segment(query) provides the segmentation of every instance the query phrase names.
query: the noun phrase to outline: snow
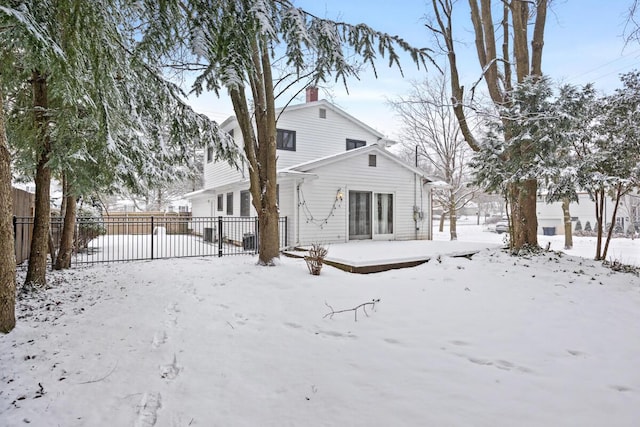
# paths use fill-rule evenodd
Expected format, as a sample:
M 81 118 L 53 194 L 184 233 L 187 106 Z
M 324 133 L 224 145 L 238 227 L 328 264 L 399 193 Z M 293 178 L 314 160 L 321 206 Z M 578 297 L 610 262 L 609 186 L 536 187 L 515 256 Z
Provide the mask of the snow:
M 636 337 L 640 319 L 640 277 L 611 271 L 593 260 L 550 252 L 516 259 L 497 248 L 504 237 L 483 227 L 462 223 L 459 228 L 460 242 L 445 242 L 449 233 L 435 233 L 435 242 L 374 242 L 330 246 L 329 255 L 357 261 L 372 257 L 402 258 L 421 251 L 433 255 L 488 245 L 471 259 L 442 257 L 416 267 L 366 275 L 350 274 L 325 265 L 319 277 L 310 275 L 303 259 L 282 258 L 276 267 L 259 267 L 254 256 L 173 259 L 90 266 L 49 274 L 50 289 L 20 299 L 18 327 L 0 340 L 0 425 L 127 426 L 329 426 L 502 425 L 635 426 L 640 424 L 640 341 Z M 619 251 L 638 256 L 640 240 L 615 239 Z M 339 313 L 329 317 L 329 305 L 337 311 L 351 308 L 380 298 L 373 310 Z M 560 249 L 561 236 L 539 236 L 552 241 L 552 249 Z M 583 238 L 576 238 L 576 252 L 582 251 Z

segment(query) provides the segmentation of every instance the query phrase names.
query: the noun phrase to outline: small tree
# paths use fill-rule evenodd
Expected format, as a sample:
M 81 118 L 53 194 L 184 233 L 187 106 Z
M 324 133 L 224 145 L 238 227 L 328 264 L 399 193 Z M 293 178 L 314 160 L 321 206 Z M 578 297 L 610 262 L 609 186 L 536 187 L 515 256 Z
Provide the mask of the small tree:
M 465 142 L 450 104 L 450 96 L 446 77 L 438 76 L 420 83 L 414 82 L 412 90 L 408 96 L 392 101 L 391 104 L 403 121 L 403 142 L 408 153 L 415 151 L 417 166 L 421 164 L 436 178 L 448 184 L 448 188 L 441 191 L 434 191 L 434 201 L 442 207 L 441 226 L 446 212 L 449 216 L 450 240 L 457 240 L 456 213 L 470 202 L 477 192 L 477 188 L 469 185 L 471 172 L 468 166 L 471 150 Z
M 582 225 L 580 220 L 578 219 L 576 222 L 574 230 L 577 233 L 582 231 Z
M 587 233 L 591 233 L 592 231 L 592 227 L 590 221 L 587 221 L 585 225 L 584 230 Z

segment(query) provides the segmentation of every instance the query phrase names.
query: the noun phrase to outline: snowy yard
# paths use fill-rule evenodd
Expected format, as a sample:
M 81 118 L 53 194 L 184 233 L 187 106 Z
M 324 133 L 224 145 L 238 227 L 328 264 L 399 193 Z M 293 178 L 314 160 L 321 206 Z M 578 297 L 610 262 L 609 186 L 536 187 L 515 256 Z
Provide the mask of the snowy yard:
M 640 426 L 640 277 L 610 271 L 594 261 L 550 252 L 541 257 L 513 258 L 498 249 L 482 250 L 470 260 L 461 258 L 434 259 L 418 267 L 369 275 L 354 275 L 326 266 L 320 276 L 310 276 L 303 260 L 284 258 L 276 268 L 257 267 L 255 257 L 192 258 L 90 266 L 50 275 L 52 289 L 20 301 L 18 328 L 0 339 L 0 426 L 75 426 L 493 426 Z M 461 238 L 496 245 L 504 237 L 472 226 L 460 228 Z M 351 308 L 379 298 L 374 310 L 348 312 L 326 317 L 330 305 L 336 310 Z M 632 258 L 638 254 L 638 239 L 618 250 Z M 552 249 L 561 249 L 562 236 L 553 236 L 552 245 Z M 362 246 L 361 255 L 374 250 Z M 385 251 L 400 255 L 398 247 Z

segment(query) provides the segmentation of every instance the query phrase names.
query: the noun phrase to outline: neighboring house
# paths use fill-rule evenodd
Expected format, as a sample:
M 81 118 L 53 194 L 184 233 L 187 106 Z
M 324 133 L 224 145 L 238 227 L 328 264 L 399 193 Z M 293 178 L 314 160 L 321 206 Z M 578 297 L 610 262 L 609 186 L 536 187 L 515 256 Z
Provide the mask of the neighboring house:
M 370 239 L 392 240 L 431 239 L 431 181 L 418 169 L 408 164 L 385 149 L 386 140 L 383 135 L 327 101 L 317 99 L 317 89 L 308 88 L 306 103 L 287 107 L 279 117 L 277 125 L 278 204 L 281 217 L 287 217 L 287 246 L 344 242 L 351 240 Z M 231 168 L 226 163 L 213 161 L 213 150 L 207 152 L 204 169 L 204 189 L 185 195 L 191 201 L 193 217 L 235 216 L 248 217 L 256 215 L 250 197 L 248 168 L 243 164 L 239 169 Z M 242 148 L 242 136 L 235 117 L 231 117 L 221 124 L 222 128 L 234 136 L 236 143 Z
M 564 234 L 564 224 L 562 208 L 560 202 L 555 202 L 550 204 L 546 203 L 544 194 L 538 196 L 537 201 L 538 234 Z M 626 233 L 631 223 L 640 226 L 640 195 L 636 194 L 632 194 L 624 196 L 619 205 L 615 221 Z M 590 199 L 589 195 L 585 191 L 578 193 L 578 203 L 572 202 L 569 209 L 572 220 L 572 230 L 575 230 L 576 222 L 579 220 L 583 229 L 588 221 L 593 229 L 596 223 L 595 214 L 595 202 Z M 604 217 L 607 225 L 610 223 L 614 209 L 614 201 L 609 198 L 605 198 Z

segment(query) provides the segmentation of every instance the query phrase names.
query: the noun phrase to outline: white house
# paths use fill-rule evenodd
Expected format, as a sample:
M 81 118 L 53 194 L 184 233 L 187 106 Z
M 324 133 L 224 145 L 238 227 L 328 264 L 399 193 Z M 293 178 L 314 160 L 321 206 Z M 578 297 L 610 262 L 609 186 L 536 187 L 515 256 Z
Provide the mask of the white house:
M 537 216 L 538 220 L 539 234 L 564 234 L 564 225 L 562 208 L 560 202 L 546 203 L 545 199 L 545 195 L 539 195 L 537 199 Z M 634 193 L 623 197 L 617 211 L 615 220 L 616 224 L 620 226 L 625 233 L 630 224 L 636 224 L 640 223 L 640 196 Z M 578 194 L 578 203 L 571 203 L 569 209 L 572 220 L 572 229 L 574 229 L 578 220 L 579 220 L 583 229 L 588 221 L 593 229 L 596 223 L 595 214 L 595 202 L 590 199 L 589 195 L 585 191 Z M 604 206 L 604 217 L 607 224 L 611 222 L 612 215 L 614 210 L 614 201 L 607 197 Z
M 290 106 L 279 116 L 277 126 L 278 204 L 281 217 L 287 217 L 286 246 L 307 245 L 313 243 L 334 243 L 360 239 L 404 240 L 415 239 L 431 239 L 431 195 L 430 180 L 418 169 L 408 164 L 385 149 L 388 142 L 381 134 L 326 100 L 317 100 L 317 88 L 308 88 L 306 103 Z M 250 201 L 248 168 L 244 165 L 238 170 L 223 162 L 213 162 L 213 152 L 208 150 L 204 171 L 204 189 L 185 195 L 191 201 L 193 217 L 237 216 L 250 217 L 257 215 Z M 222 128 L 233 135 L 237 144 L 242 147 L 242 135 L 234 116 L 221 123 Z

